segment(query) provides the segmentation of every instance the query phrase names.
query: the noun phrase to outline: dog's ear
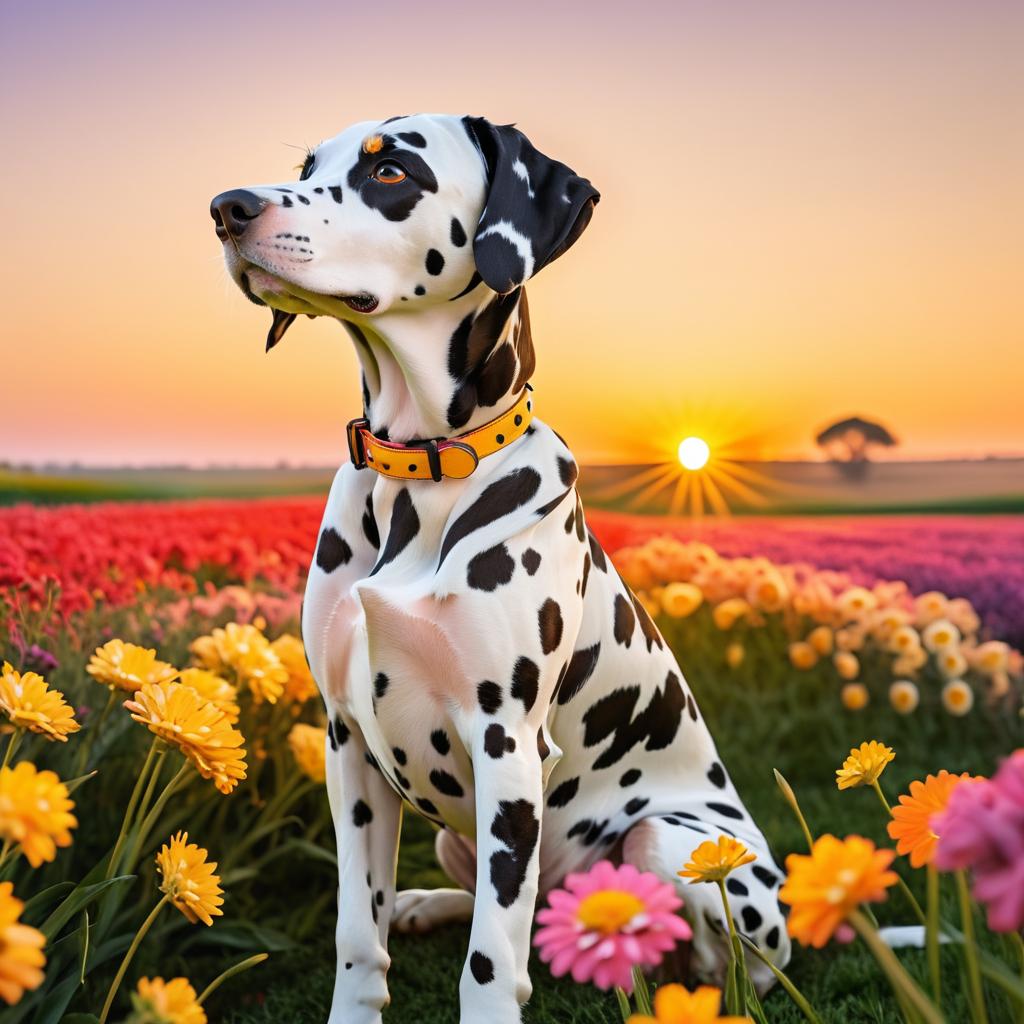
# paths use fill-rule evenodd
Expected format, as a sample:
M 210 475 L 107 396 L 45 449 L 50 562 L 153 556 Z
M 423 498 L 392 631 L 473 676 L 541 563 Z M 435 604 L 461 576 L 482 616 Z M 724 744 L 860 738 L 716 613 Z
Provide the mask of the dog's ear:
M 514 125 L 496 126 L 483 118 L 465 117 L 462 122 L 483 157 L 487 178 L 485 206 L 474 236 L 474 256 L 479 275 L 490 288 L 502 294 L 512 291 L 566 251 L 586 228 L 600 195 L 587 179 L 580 177 L 567 166 L 540 153 Z

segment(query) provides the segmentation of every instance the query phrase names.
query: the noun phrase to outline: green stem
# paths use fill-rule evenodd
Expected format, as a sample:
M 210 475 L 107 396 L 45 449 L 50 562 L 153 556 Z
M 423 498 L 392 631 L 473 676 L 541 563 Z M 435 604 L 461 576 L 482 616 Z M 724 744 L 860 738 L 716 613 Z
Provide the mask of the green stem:
M 170 898 L 166 893 L 152 910 L 136 934 L 121 964 L 108 992 L 99 1020 L 100 1024 L 105 1024 L 114 999 L 126 972 L 141 942 L 151 927 L 159 913 Z
M 805 997 L 782 970 L 777 967 L 753 942 L 744 936 L 740 936 L 745 947 L 771 970 L 786 992 L 811 1024 L 822 1024 L 822 1022 Z
M 191 762 L 186 758 L 180 769 L 165 788 L 139 827 L 127 864 L 129 869 L 133 868 L 143 848 L 149 834 L 170 798 L 186 775 L 191 766 Z
M 733 1012 L 740 1016 L 746 1015 L 746 994 L 747 988 L 746 965 L 742 949 L 732 916 L 724 879 L 718 879 L 717 883 L 723 904 L 730 938 L 731 954 L 735 967 L 737 981 L 736 986 L 736 1008 L 729 1007 L 727 1012 Z
M 902 893 L 910 904 L 915 915 L 923 926 L 927 926 L 927 918 L 925 912 L 905 881 L 902 878 L 898 877 L 897 883 Z
M 774 774 L 778 787 L 796 815 L 805 837 L 809 851 L 813 850 L 813 837 L 799 805 L 794 791 L 786 779 L 778 770 L 774 768 Z
M 0 764 L 0 770 L 7 768 L 11 761 L 14 752 L 21 740 L 24 730 L 20 728 L 15 728 L 10 737 L 3 760 L 2 764 Z
M 623 989 L 616 987 L 615 993 L 624 1024 L 627 1024 L 632 1015 L 632 1009 L 627 996 Z
M 931 982 L 933 1001 L 941 1007 L 941 979 L 939 937 L 940 921 L 940 898 L 939 875 L 933 864 L 928 864 L 926 871 L 927 900 L 926 941 L 927 958 Z
M 892 810 L 876 778 L 871 784 L 886 812 L 887 817 L 892 817 Z
M 94 725 L 90 724 L 86 736 L 83 741 L 78 761 L 76 774 L 83 774 L 96 739 L 118 698 L 118 692 L 112 685 L 109 689 L 108 699 L 104 707 Z
M 107 880 L 113 877 L 117 869 L 119 857 L 137 808 L 140 798 L 149 775 L 153 760 L 156 755 L 158 746 L 161 742 L 159 737 L 155 737 L 151 745 L 144 764 L 132 792 L 110 859 L 105 876 Z
M 6 862 L 14 842 L 12 838 L 7 838 L 3 843 L 2 848 L 0 848 L 0 868 L 1 870 Z
M 976 1024 L 988 1024 L 988 1019 L 975 941 L 973 910 L 966 875 L 962 870 L 955 873 L 958 900 L 961 918 L 961 925 L 964 937 L 963 948 L 968 978 L 972 1017 Z
M 634 984 L 634 994 L 638 1012 L 649 1015 L 653 1013 L 653 1008 L 651 1002 L 650 992 L 645 978 L 640 967 L 635 966 L 632 972 Z
M 221 985 L 232 977 L 265 961 L 269 958 L 269 954 L 262 953 L 250 957 L 238 963 L 224 971 L 207 986 L 196 1001 L 200 1005 Z
M 861 911 L 855 909 L 848 919 L 866 944 L 880 966 L 888 977 L 894 989 L 904 997 L 927 1024 L 944 1024 L 944 1019 L 939 1011 L 919 988 L 903 967 L 891 949 L 881 938 L 878 933 Z

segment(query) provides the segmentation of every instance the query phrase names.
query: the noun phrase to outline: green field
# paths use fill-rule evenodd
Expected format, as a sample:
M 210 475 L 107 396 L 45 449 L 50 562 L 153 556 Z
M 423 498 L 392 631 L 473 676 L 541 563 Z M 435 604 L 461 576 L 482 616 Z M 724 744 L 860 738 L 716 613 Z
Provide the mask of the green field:
M 688 674 L 735 783 L 775 848 L 777 859 L 804 848 L 799 829 L 772 782 L 772 768 L 779 768 L 795 786 L 814 832 L 861 833 L 887 844 L 879 802 L 870 790 L 836 791 L 833 774 L 851 746 L 865 739 L 881 739 L 895 748 L 897 757 L 882 779 L 891 801 L 914 779 L 941 768 L 991 773 L 999 756 L 1022 743 L 1020 724 L 976 714 L 955 720 L 931 705 L 903 719 L 879 701 L 858 715 L 841 710 L 833 684 L 816 673 L 794 673 L 786 667 L 730 674 L 709 669 L 707 653 L 699 650 L 691 662 L 703 668 Z M 311 936 L 299 950 L 283 953 L 224 995 L 213 1014 L 225 1024 L 317 1024 L 327 1019 L 335 963 L 329 935 Z M 450 927 L 428 936 L 398 937 L 392 941 L 391 1004 L 384 1017 L 386 1024 L 453 1024 L 457 1019 L 457 988 L 468 939 L 467 927 Z M 872 960 L 857 947 L 833 947 L 821 952 L 796 949 L 791 974 L 827 1022 L 838 1024 L 877 1024 L 900 1020 L 894 1001 Z M 619 1020 L 613 998 L 569 981 L 554 982 L 542 964 L 533 963 L 534 996 L 524 1019 L 535 1024 L 610 1024 Z M 406 820 L 399 869 L 399 886 L 448 885 L 433 859 L 433 832 L 419 820 Z M 957 1024 L 969 1018 L 961 996 L 960 965 L 955 951 L 943 949 L 947 1020 Z M 700 644 L 698 629 L 690 620 L 660 622 L 686 669 L 688 651 Z M 783 993 L 775 990 L 765 1004 L 771 1022 L 793 1024 L 804 1019 Z M 881 923 L 912 923 L 909 910 L 896 892 L 888 903 L 876 908 Z M 906 950 L 900 954 L 910 969 L 924 981 L 923 954 Z M 989 1005 L 992 1023 L 1010 1021 L 1007 1008 L 997 996 Z M 900 869 L 923 900 L 922 878 L 901 864 Z M 297 884 L 290 898 L 312 902 L 320 895 Z

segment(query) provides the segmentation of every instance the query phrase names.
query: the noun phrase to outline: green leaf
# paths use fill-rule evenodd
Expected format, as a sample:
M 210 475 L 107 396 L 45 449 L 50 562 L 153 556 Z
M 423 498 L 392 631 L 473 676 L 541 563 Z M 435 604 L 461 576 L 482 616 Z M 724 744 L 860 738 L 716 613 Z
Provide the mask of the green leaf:
M 183 952 L 188 948 L 199 946 L 208 946 L 218 950 L 225 948 L 261 951 L 275 953 L 295 948 L 295 942 L 289 936 L 278 930 L 243 921 L 223 924 L 216 923 L 210 928 L 205 928 L 200 932 L 193 929 L 192 936 L 177 944 L 178 951 Z
M 99 1024 L 99 1019 L 96 1015 L 89 1013 L 76 1013 L 65 1015 L 61 1020 L 61 1024 Z
M 80 883 L 46 920 L 40 929 L 49 942 L 55 937 L 69 920 L 110 888 L 134 880 L 135 875 L 123 875 L 92 884 Z
M 42 890 L 26 900 L 23 917 L 28 923 L 32 923 L 36 912 L 41 913 L 52 904 L 75 889 L 75 883 L 68 881 L 64 881 L 52 885 Z

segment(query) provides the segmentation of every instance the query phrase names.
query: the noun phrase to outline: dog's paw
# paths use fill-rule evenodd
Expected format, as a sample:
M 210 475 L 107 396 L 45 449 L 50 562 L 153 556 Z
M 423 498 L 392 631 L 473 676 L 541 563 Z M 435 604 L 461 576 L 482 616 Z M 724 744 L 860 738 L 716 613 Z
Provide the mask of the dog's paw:
M 391 923 L 392 929 L 404 933 L 424 933 L 445 924 L 471 921 L 473 913 L 474 896 L 466 891 L 457 889 L 440 889 L 434 890 L 413 889 L 400 891 L 397 895 Z

